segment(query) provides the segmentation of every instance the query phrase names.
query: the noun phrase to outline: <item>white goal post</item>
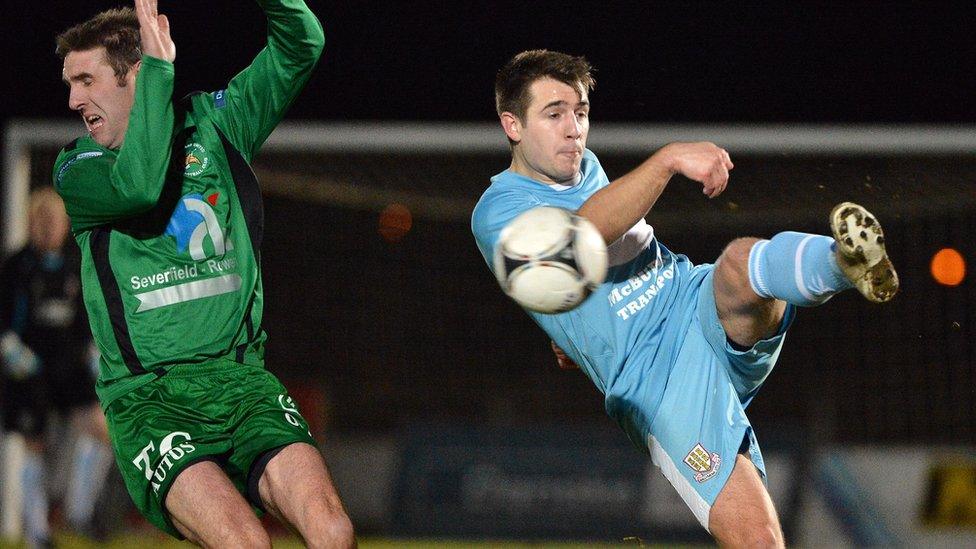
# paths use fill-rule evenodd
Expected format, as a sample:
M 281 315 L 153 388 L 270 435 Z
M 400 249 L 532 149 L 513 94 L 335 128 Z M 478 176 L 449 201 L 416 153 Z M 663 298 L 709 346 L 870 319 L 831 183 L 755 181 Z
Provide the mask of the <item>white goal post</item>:
M 976 126 L 894 125 L 824 125 L 802 124 L 763 125 L 625 124 L 602 123 L 591 130 L 588 146 L 602 152 L 645 154 L 668 142 L 709 140 L 721 145 L 733 154 L 770 154 L 785 153 L 819 155 L 967 154 L 976 150 Z M 281 152 L 422 153 L 505 153 L 508 147 L 496 123 L 310 122 L 290 121 L 279 125 L 262 150 Z M 7 123 L 4 133 L 3 247 L 8 254 L 26 241 L 26 205 L 31 179 L 30 151 L 33 146 L 60 147 L 82 134 L 81 121 L 17 119 Z

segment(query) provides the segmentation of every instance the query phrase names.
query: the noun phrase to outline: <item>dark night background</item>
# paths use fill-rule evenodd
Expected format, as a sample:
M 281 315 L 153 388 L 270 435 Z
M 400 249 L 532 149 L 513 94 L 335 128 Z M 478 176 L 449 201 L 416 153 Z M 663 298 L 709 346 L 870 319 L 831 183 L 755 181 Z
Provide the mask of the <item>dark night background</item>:
M 976 51 L 971 35 L 974 19 L 957 10 L 861 3 L 841 8 L 820 5 L 739 8 L 728 4 L 490 2 L 311 2 L 326 29 L 326 55 L 287 120 L 493 121 L 492 81 L 495 70 L 519 50 L 544 47 L 587 56 L 598 69 L 592 121 L 595 127 L 604 121 L 642 123 L 913 123 L 973 125 Z M 283 378 L 315 381 L 327 396 L 330 427 L 391 429 L 419 418 L 444 415 L 472 422 L 560 421 L 573 416 L 606 423 L 596 392 L 583 377 L 553 369 L 545 336 L 499 292 L 471 241 L 466 214 L 445 220 L 417 215 L 411 232 L 397 244 L 384 241 L 376 231 L 378 210 L 311 201 L 308 196 L 280 194 L 281 184 L 308 176 L 386 192 L 409 192 L 473 205 L 489 177 L 508 163 L 502 148 L 498 154 L 406 155 L 394 152 L 295 157 L 264 153 L 255 163 L 266 191 L 265 270 L 270 365 Z M 896 304 L 878 311 L 852 295 L 840 296 L 828 307 L 802 314 L 778 368 L 779 390 L 767 390 L 750 412 L 758 418 L 815 422 L 824 411 L 813 404 L 827 387 L 836 398 L 832 436 L 849 440 L 910 439 L 929 423 L 928 440 L 976 439 L 976 400 L 968 318 L 970 283 L 949 290 L 935 285 L 926 271 L 928 258 L 941 246 L 953 245 L 971 257 L 976 161 L 970 154 L 947 157 L 805 157 L 791 154 L 735 155 L 734 183 L 720 200 L 704 201 L 693 184 L 672 184 L 650 216 L 665 244 L 699 262 L 713 261 L 727 241 L 744 234 L 770 236 L 784 227 L 822 233 L 824 214 L 839 200 L 858 200 L 888 220 L 893 256 L 905 266 L 906 288 Z M 177 93 L 220 89 L 265 43 L 264 18 L 251 1 L 161 2 L 159 9 L 170 16 L 177 49 Z M 117 2 L 48 2 L 7 7 L 8 76 L 16 97 L 6 102 L 6 117 L 70 117 L 52 40 L 56 33 Z M 928 392 L 912 397 L 916 415 L 897 398 L 883 402 L 898 408 L 889 415 L 871 399 L 877 394 L 914 395 L 919 364 L 939 364 Z M 601 154 L 611 180 L 642 160 L 638 154 Z M 34 172 L 43 183 L 56 149 L 34 157 Z M 882 352 L 859 349 L 858 330 L 871 332 Z M 921 309 L 940 317 L 926 325 L 911 313 Z M 871 412 L 881 414 L 873 424 L 847 420 Z M 918 341 L 928 342 L 941 353 L 928 357 Z M 824 375 L 807 377 L 810 367 Z
M 492 81 L 495 70 L 519 50 L 544 47 L 587 56 L 598 69 L 592 120 L 641 123 L 887 123 L 974 124 L 976 49 L 971 36 L 975 20 L 961 9 L 867 3 L 740 7 L 724 3 L 578 2 L 310 2 L 326 28 L 326 55 L 287 120 L 493 121 Z M 329 389 L 340 424 L 391 427 L 403 419 L 440 411 L 477 421 L 494 415 L 513 421 L 520 402 L 547 419 L 565 413 L 555 396 L 564 391 L 580 395 L 574 410 L 595 418 L 599 397 L 580 376 L 570 377 L 551 368 L 545 338 L 498 292 L 471 243 L 466 220 L 417 219 L 413 231 L 399 244 L 389 245 L 376 234 L 376 213 L 272 195 L 267 197 L 268 241 L 285 245 L 265 249 L 270 351 L 281 374 L 298 378 L 311 362 L 338 385 Z M 907 242 L 928 242 L 918 257 L 896 248 L 918 271 L 907 274 L 925 280 L 885 313 L 891 326 L 911 326 L 899 313 L 928 305 L 922 296 L 938 290 L 923 271 L 934 246 L 952 244 L 966 250 L 974 162 L 970 154 L 951 159 L 820 158 L 737 156 L 736 182 L 720 201 L 703 201 L 691 185 L 671 185 L 652 220 L 667 244 L 698 262 L 714 260 L 727 240 L 742 234 L 769 235 L 785 226 L 821 232 L 823 214 L 839 200 L 856 199 L 905 227 Z M 5 11 L 7 91 L 4 117 L 70 118 L 53 37 L 67 27 L 119 2 L 57 2 L 9 4 Z M 265 43 L 264 18 L 255 2 L 243 1 L 160 2 L 160 12 L 169 14 L 177 47 L 177 93 L 220 89 Z M 325 178 L 470 201 L 476 200 L 488 177 L 506 165 L 502 155 L 403 157 L 392 154 L 332 159 L 259 157 L 256 168 L 281 175 L 263 178 L 268 190 L 294 165 Z M 801 363 L 831 341 L 816 321 L 800 322 L 783 362 Z M 799 408 L 787 389 L 760 399 L 774 416 L 791 416 Z M 852 386 L 851 403 L 879 388 L 873 384 L 890 365 L 884 360 Z M 634 155 L 603 156 L 612 179 L 642 160 Z M 975 414 L 958 418 L 959 433 L 976 437 L 976 398 L 964 397 Z M 871 313 L 853 296 L 841 296 L 846 316 Z M 890 355 L 901 358 L 916 348 L 904 343 L 918 334 L 910 328 Z M 948 360 L 974 353 L 938 340 Z M 47 151 L 33 171 L 44 179 L 55 151 Z M 683 217 L 699 220 L 698 233 L 674 221 Z M 444 379 L 462 389 L 444 393 L 436 385 Z M 958 337 L 969 332 L 949 333 L 938 327 L 932 337 Z M 816 360 L 853 361 L 851 354 Z M 884 438 L 883 430 L 867 430 L 864 436 Z M 969 358 L 957 367 L 971 377 Z M 311 284 L 298 273 L 320 273 Z M 885 323 L 869 329 L 891 334 Z M 953 222 L 938 216 L 951 210 Z
M 325 25 L 327 43 L 324 59 L 290 117 L 332 120 L 490 120 L 493 115 L 491 88 L 494 71 L 518 50 L 543 47 L 587 56 L 598 69 L 593 119 L 626 122 L 907 122 L 972 123 L 976 118 L 974 106 L 976 51 L 972 35 L 975 20 L 962 6 L 868 2 L 738 6 L 731 3 L 581 2 L 309 2 Z M 60 63 L 53 53 L 55 34 L 99 11 L 125 2 L 9 2 L 4 9 L 5 72 L 7 79 L 4 117 L 67 117 L 65 89 L 59 81 Z M 177 47 L 178 91 L 217 89 L 248 62 L 264 41 L 264 21 L 256 3 L 249 1 L 162 1 L 159 12 L 169 14 Z
M 972 128 L 976 125 L 976 20 L 963 5 L 876 2 L 780 4 L 613 2 L 310 2 L 326 29 L 326 54 L 285 120 L 448 122 L 495 121 L 492 86 L 495 71 L 518 51 L 542 47 L 586 56 L 597 69 L 591 122 L 600 123 L 799 124 L 926 124 Z M 416 215 L 409 233 L 392 243 L 377 232 L 379 209 L 313 199 L 315 186 L 344 185 L 385 196 L 430 197 L 472 207 L 491 176 L 508 165 L 500 131 L 498 153 L 423 154 L 398 152 L 264 152 L 254 162 L 265 192 L 266 223 L 263 255 L 269 366 L 299 399 L 320 440 L 345 442 L 351 471 L 362 472 L 377 448 L 356 453 L 349 439 L 370 434 L 415 442 L 431 420 L 461 427 L 478 458 L 487 446 L 470 433 L 499 427 L 502 449 L 513 433 L 551 432 L 587 456 L 593 431 L 627 444 L 602 411 L 601 396 L 583 375 L 556 369 L 545 335 L 500 292 L 474 245 L 467 216 Z M 861 202 L 884 221 L 890 253 L 902 277 L 902 293 L 890 305 L 875 307 L 848 291 L 824 307 L 800 312 L 770 382 L 748 410 L 765 449 L 803 452 L 790 476 L 804 478 L 804 459 L 830 444 L 971 444 L 976 441 L 976 289 L 971 271 L 976 253 L 976 154 L 801 154 L 790 151 L 742 154 L 730 149 L 736 164 L 732 184 L 719 200 L 703 200 L 699 188 L 677 177 L 648 216 L 665 245 L 697 262 L 713 262 L 729 239 L 746 235 L 768 237 L 786 228 L 823 234 L 830 207 L 843 199 Z M 3 10 L 4 121 L 14 118 L 72 119 L 53 36 L 97 12 L 124 2 L 7 2 Z M 218 89 L 249 62 L 265 41 L 264 17 L 252 0 L 160 0 L 160 12 L 170 15 L 177 52 L 177 94 Z M 929 275 L 928 262 L 937 249 L 952 246 L 970 263 L 970 275 L 957 287 L 938 286 Z M 612 180 L 644 159 L 632 152 L 596 151 Z M 31 153 L 32 185 L 47 183 L 56 148 Z M 430 533 L 426 512 L 414 533 Z M 546 527 L 574 524 L 544 517 Z M 368 528 L 389 529 L 389 522 L 366 522 Z M 582 427 L 579 440 L 563 435 Z

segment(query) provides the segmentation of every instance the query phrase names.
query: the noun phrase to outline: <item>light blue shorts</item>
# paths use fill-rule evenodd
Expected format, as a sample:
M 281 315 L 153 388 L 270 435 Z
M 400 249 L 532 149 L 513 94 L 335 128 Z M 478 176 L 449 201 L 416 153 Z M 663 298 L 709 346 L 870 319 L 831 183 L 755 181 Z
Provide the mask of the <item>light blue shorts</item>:
M 661 401 L 645 438 L 652 460 L 676 489 L 702 525 L 707 529 L 711 507 L 730 476 L 738 453 L 745 453 L 757 467 L 764 481 L 766 474 L 760 448 L 744 409 L 771 371 L 781 350 L 786 331 L 795 316 L 795 307 L 789 304 L 777 335 L 759 342 L 746 352 L 732 349 L 717 315 L 713 285 L 714 267 L 702 264 L 699 273 L 700 285 L 690 284 L 686 291 L 698 293 L 694 313 L 697 321 L 690 322 L 687 334 L 676 350 L 676 357 Z

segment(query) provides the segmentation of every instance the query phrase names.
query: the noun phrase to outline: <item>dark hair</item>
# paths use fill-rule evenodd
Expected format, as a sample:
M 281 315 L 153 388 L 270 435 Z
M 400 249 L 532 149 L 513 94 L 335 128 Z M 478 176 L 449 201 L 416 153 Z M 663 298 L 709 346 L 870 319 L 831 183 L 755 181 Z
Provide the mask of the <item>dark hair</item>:
M 531 100 L 529 88 L 537 79 L 548 77 L 573 87 L 581 95 L 594 89 L 595 81 L 591 73 L 594 69 L 585 58 L 547 50 L 541 49 L 520 52 L 498 71 L 495 81 L 495 96 L 497 113 L 510 112 L 523 120 Z
M 141 59 L 142 55 L 138 18 L 132 8 L 124 7 L 104 11 L 83 22 L 68 29 L 56 37 L 56 52 L 62 60 L 72 51 L 83 51 L 101 47 L 105 47 L 107 60 L 120 84 L 124 86 L 124 78 L 132 67 Z

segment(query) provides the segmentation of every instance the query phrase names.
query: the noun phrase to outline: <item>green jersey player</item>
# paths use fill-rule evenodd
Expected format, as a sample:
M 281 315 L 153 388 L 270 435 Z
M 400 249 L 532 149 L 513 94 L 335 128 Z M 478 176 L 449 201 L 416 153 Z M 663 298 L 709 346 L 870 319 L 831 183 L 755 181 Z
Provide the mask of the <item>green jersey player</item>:
M 175 50 L 166 16 L 157 14 L 157 0 L 135 0 L 135 7 L 106 11 L 64 32 L 57 41 L 69 94 L 69 107 L 80 114 L 89 132 L 63 149 L 54 168 L 54 184 L 64 200 L 82 256 L 83 294 L 102 359 L 96 389 L 106 414 L 117 461 L 134 502 L 152 523 L 171 534 L 207 546 L 270 546 L 269 538 L 252 509 L 269 512 L 293 528 L 312 546 L 354 546 L 352 527 L 307 426 L 285 389 L 264 367 L 263 296 L 260 267 L 263 215 L 259 187 L 248 164 L 308 79 L 323 49 L 323 28 L 302 0 L 258 0 L 268 19 L 268 43 L 249 66 L 231 80 L 224 90 L 173 100 Z

